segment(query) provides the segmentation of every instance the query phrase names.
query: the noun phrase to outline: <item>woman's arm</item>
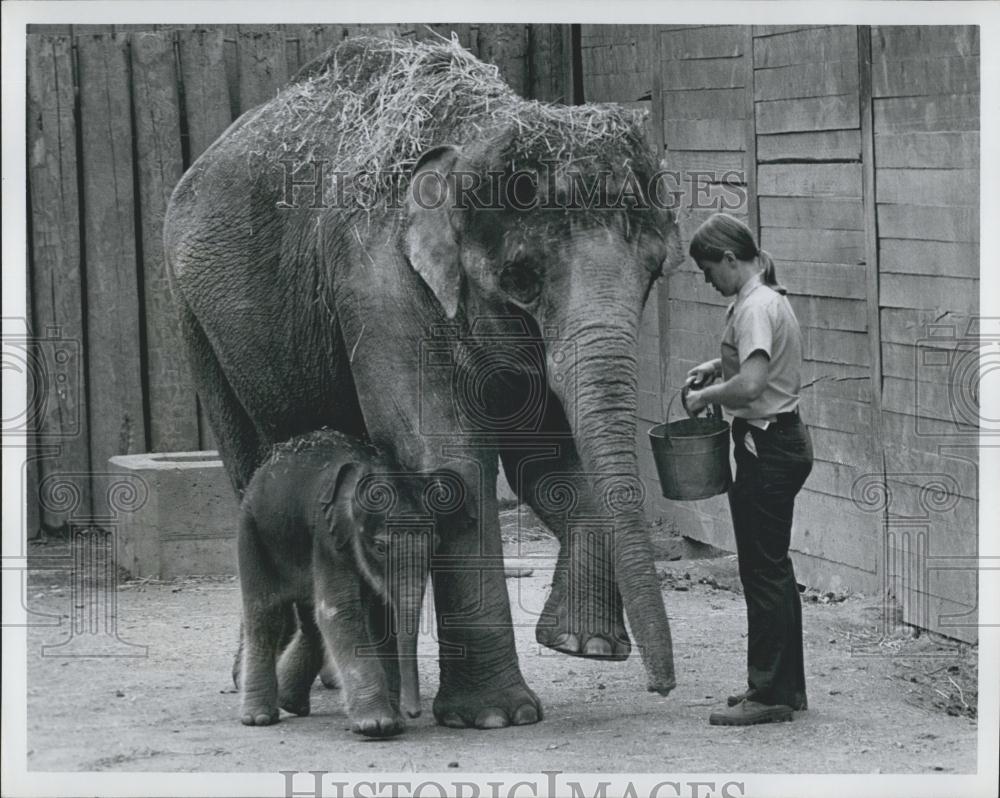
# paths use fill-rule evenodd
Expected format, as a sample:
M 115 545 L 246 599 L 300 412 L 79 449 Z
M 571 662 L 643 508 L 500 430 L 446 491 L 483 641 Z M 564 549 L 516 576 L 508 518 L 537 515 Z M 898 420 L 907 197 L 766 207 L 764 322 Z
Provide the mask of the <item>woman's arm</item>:
M 719 404 L 731 409 L 745 407 L 749 405 L 761 395 L 766 385 L 769 363 L 769 357 L 761 350 L 755 350 L 741 365 L 739 373 L 721 384 L 709 386 L 701 390 L 693 390 L 688 393 L 686 403 L 689 414 L 693 416 L 709 405 Z

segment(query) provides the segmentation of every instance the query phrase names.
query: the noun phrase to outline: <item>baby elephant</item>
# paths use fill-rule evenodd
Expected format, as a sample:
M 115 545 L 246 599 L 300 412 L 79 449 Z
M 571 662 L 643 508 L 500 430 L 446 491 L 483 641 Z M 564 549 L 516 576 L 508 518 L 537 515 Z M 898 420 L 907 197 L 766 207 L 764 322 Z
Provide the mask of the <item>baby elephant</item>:
M 415 480 L 403 480 L 371 446 L 337 432 L 321 430 L 278 445 L 251 480 L 244 495 L 238 548 L 244 619 L 244 640 L 241 719 L 245 725 L 267 725 L 277 721 L 280 707 L 299 715 L 309 715 L 309 690 L 324 661 L 323 643 L 339 674 L 354 732 L 373 737 L 396 735 L 405 728 L 399 705 L 411 716 L 419 714 L 416 650 L 421 604 L 427 578 L 433 534 L 430 525 L 413 521 Z M 301 626 L 277 662 L 284 624 L 294 603 Z M 389 510 L 404 523 L 386 521 Z

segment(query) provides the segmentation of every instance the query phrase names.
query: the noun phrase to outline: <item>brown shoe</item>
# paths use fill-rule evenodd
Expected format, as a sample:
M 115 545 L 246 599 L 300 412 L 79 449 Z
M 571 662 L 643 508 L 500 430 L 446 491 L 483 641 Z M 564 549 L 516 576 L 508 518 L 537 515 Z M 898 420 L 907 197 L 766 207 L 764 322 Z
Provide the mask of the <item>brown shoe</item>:
M 733 707 L 745 700 L 752 700 L 754 693 L 749 689 L 743 693 L 727 696 L 727 707 Z M 809 708 L 805 695 L 799 695 L 797 699 L 791 706 L 794 711 L 805 711 Z
M 777 722 L 791 721 L 793 711 L 791 707 L 786 705 L 769 705 L 747 700 L 743 700 L 734 706 L 718 712 L 711 713 L 709 720 L 710 725 L 733 726 L 741 726 Z

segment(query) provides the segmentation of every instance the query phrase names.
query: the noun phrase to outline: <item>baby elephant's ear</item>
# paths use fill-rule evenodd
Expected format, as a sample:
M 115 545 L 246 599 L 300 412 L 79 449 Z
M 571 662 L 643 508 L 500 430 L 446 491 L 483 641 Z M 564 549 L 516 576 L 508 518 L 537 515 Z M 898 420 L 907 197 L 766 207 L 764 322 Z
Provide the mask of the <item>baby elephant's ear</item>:
M 341 549 L 351 543 L 364 519 L 360 513 L 357 495 L 358 486 L 365 474 L 365 468 L 358 463 L 350 462 L 341 466 L 334 483 L 323 497 L 323 511 L 327 524 L 327 528 L 333 537 L 333 544 L 336 549 Z

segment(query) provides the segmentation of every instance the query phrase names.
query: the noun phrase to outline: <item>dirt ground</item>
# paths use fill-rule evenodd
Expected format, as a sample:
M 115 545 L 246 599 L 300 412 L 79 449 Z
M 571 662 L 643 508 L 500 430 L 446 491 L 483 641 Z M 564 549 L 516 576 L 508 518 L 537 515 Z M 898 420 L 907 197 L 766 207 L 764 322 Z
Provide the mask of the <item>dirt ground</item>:
M 544 603 L 557 544 L 541 530 L 526 529 L 515 539 L 508 514 L 505 539 L 509 569 L 520 574 L 508 579 L 522 671 L 544 704 L 545 721 L 533 726 L 490 731 L 456 730 L 435 726 L 430 710 L 437 679 L 436 649 L 427 620 L 420 665 L 424 710 L 403 735 L 386 742 L 372 742 L 350 733 L 338 692 L 315 685 L 311 717 L 284 716 L 276 726 L 250 729 L 238 723 L 238 700 L 229 676 L 238 623 L 239 591 L 235 578 L 189 578 L 167 582 L 125 581 L 113 592 L 120 642 L 101 634 L 107 654 L 141 654 L 145 656 L 60 656 L 72 646 L 43 650 L 69 641 L 69 624 L 82 615 L 97 630 L 102 620 L 66 570 L 32 570 L 29 575 L 28 606 L 54 625 L 31 627 L 28 637 L 28 769 L 34 771 L 179 771 L 260 772 L 319 770 L 349 772 L 519 772 L 698 773 L 970 773 L 976 771 L 976 649 L 903 631 L 880 634 L 881 604 L 867 597 L 804 594 L 805 651 L 810 708 L 790 723 L 744 728 L 710 727 L 707 715 L 744 684 L 745 612 L 733 558 L 658 562 L 674 639 L 679 687 L 666 699 L 646 692 L 642 666 L 637 654 L 624 663 L 601 663 L 555 654 L 534 643 L 533 619 Z M 40 566 L 69 551 L 65 542 L 31 546 L 32 561 Z M 84 635 L 85 653 L 94 654 L 95 635 Z

